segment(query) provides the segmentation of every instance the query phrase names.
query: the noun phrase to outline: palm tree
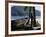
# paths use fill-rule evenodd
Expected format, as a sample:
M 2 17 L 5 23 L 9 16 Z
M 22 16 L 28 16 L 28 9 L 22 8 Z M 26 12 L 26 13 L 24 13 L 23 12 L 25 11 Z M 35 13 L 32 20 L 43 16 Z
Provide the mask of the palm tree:
M 35 7 L 28 7 L 27 6 L 24 8 L 24 12 L 25 11 L 29 8 L 29 18 L 28 22 L 29 22 L 31 18 L 31 28 L 36 25 L 35 14 Z
M 36 26 L 36 22 L 35 15 L 35 7 L 32 7 L 31 10 L 32 17 L 31 18 L 32 22 L 31 22 L 33 26 Z

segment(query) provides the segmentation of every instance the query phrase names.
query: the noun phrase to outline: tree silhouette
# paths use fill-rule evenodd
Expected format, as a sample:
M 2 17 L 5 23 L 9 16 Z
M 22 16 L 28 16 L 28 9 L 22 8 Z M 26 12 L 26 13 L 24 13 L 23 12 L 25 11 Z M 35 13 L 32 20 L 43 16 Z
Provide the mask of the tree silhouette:
M 25 11 L 29 8 L 29 18 L 28 23 L 30 20 L 31 18 L 31 28 L 34 26 L 36 26 L 35 14 L 35 7 L 30 7 L 25 6 L 24 11 Z

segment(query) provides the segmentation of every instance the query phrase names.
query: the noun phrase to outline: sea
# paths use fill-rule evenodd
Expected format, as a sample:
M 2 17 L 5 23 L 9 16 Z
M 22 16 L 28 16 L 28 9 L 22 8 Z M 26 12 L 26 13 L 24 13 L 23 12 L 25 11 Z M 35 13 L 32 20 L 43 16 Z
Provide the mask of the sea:
M 29 16 L 11 16 L 11 20 L 13 20 L 25 18 L 29 18 Z M 36 17 L 36 22 L 37 20 L 40 24 L 41 18 L 40 16 L 36 16 L 35 19 Z

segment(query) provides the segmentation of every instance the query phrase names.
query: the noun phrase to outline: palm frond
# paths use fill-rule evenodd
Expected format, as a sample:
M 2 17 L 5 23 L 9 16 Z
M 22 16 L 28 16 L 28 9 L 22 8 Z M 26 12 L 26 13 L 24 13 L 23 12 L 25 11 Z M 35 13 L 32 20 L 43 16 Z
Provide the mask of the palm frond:
M 26 6 L 25 5 L 24 11 L 26 11 L 28 7 Z

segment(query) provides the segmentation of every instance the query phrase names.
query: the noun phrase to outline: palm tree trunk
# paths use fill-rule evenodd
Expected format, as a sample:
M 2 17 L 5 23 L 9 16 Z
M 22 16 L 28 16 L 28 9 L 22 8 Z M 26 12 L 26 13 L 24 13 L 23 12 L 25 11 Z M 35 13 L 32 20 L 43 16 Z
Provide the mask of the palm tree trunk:
M 35 7 L 33 7 L 34 17 L 34 26 L 36 26 L 36 22 L 35 11 Z
M 35 14 L 35 7 L 29 7 L 29 19 L 31 19 L 31 28 L 36 25 Z

